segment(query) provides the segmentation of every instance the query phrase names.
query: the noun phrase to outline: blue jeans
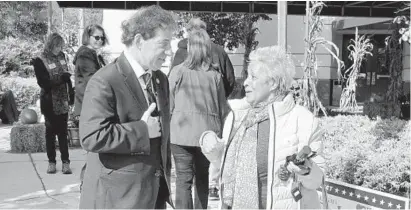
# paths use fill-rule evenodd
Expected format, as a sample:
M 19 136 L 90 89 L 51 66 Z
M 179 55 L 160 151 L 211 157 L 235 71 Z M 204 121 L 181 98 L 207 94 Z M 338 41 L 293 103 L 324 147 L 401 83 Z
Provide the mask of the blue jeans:
M 193 209 L 193 207 L 196 209 L 207 209 L 208 203 L 209 166 L 210 164 L 207 158 L 203 154 L 200 147 L 180 146 L 182 145 L 171 144 L 171 150 L 175 161 L 176 177 L 176 192 L 175 207 L 178 209 Z M 195 190 L 194 188 L 194 204 L 193 206 L 192 188 L 194 179 Z

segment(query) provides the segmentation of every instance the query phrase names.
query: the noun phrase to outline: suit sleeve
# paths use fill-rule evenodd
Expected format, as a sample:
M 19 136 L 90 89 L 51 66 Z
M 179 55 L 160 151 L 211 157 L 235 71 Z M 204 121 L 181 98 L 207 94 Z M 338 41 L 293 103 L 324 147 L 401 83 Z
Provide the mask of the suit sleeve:
M 318 189 L 321 185 L 324 174 L 325 164 L 325 160 L 323 157 L 323 143 L 322 138 L 323 130 L 319 126 L 318 119 L 313 115 L 309 112 L 310 116 L 301 117 L 298 121 L 298 133 L 300 144 L 299 142 L 298 150 L 301 151 L 302 147 L 308 145 L 312 150 L 317 152 L 317 156 L 311 159 L 310 162 L 307 162 L 306 165 L 311 166 L 311 170 L 309 174 L 304 176 L 298 176 L 299 179 L 304 187 L 308 189 Z
M 105 153 L 128 154 L 132 153 L 145 154 L 149 154 L 150 150 L 150 144 L 147 124 L 142 120 L 124 123 L 120 123 L 117 115 L 115 106 L 116 100 L 111 87 L 101 77 L 93 77 L 89 82 L 85 92 L 83 107 L 80 118 L 80 138 L 82 147 L 87 151 L 98 153 Z
M 224 51 L 224 85 L 226 92 L 226 97 L 228 97 L 232 92 L 234 88 L 235 84 L 235 78 L 234 69 L 228 55 Z

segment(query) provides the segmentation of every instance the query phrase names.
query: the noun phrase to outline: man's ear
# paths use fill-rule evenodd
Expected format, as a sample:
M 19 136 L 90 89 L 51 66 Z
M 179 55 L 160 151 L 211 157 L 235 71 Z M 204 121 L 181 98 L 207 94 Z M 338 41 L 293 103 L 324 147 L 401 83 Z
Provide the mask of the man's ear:
M 133 44 L 139 49 L 141 49 L 142 43 L 144 40 L 141 34 L 140 35 L 139 33 L 135 35 L 133 40 Z

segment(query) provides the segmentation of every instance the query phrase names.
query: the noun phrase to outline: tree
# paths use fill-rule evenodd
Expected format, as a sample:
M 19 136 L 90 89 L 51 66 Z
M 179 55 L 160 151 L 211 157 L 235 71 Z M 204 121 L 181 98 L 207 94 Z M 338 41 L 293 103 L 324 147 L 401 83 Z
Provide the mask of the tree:
M 409 30 L 410 26 L 410 3 L 404 4 L 404 8 L 397 10 L 397 17 L 395 17 L 391 25 L 392 30 L 392 34 L 386 38 L 386 51 L 388 66 L 387 64 L 390 74 L 390 84 L 387 93 L 386 102 L 392 102 L 395 106 L 399 106 L 400 102 L 399 100 L 402 95 L 403 97 L 403 81 L 402 76 L 403 64 L 402 66 L 403 48 L 402 41 L 408 41 L 410 44 L 410 40 L 409 38 L 410 34 Z
M 36 40 L 42 40 L 47 33 L 47 2 L 39 1 L 18 1 L 14 2 L 0 2 L 0 8 L 2 8 L 0 11 L 0 39 L 3 39 L 8 36 L 16 37 L 20 37 L 28 38 Z
M 245 79 L 247 75 L 248 63 L 249 56 L 252 50 L 254 50 L 258 45 L 258 41 L 255 40 L 255 37 L 258 32 L 258 28 L 254 24 L 259 20 L 271 20 L 270 16 L 263 14 L 250 14 L 228 13 L 198 13 L 194 14 L 186 12 L 178 12 L 177 14 L 179 17 L 178 24 L 180 29 L 178 35 L 181 39 L 183 33 L 182 29 L 193 16 L 201 18 L 207 25 L 207 31 L 212 41 L 217 44 L 232 50 L 241 46 L 245 47 L 242 76 Z

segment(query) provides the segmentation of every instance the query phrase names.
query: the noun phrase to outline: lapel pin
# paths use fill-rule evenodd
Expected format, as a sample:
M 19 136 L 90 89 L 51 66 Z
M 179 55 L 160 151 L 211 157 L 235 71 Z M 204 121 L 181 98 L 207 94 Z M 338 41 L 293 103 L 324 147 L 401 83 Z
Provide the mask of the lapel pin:
M 158 78 L 156 80 L 157 85 L 158 84 L 160 84 L 160 82 Z

